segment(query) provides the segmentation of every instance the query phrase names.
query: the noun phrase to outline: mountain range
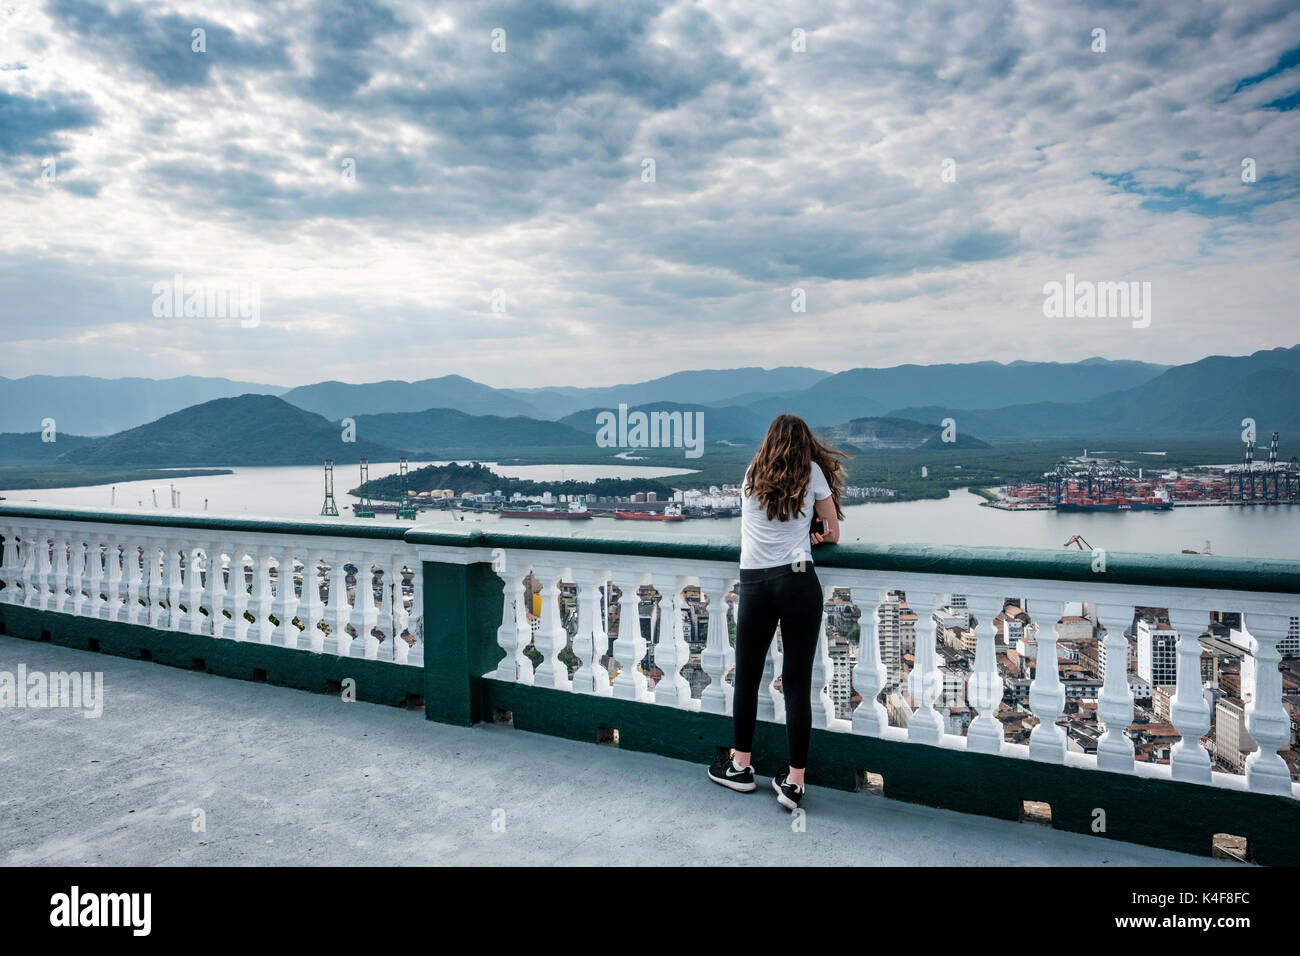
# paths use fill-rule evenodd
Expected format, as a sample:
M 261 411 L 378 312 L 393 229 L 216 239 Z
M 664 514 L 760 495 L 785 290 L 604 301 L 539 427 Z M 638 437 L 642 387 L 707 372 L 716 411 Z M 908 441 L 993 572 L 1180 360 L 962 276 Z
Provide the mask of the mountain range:
M 54 419 L 57 431 L 92 436 L 109 434 L 154 420 L 171 412 L 214 399 L 250 393 L 277 395 L 287 392 L 285 388 L 226 379 L 189 376 L 164 379 L 136 378 L 107 379 L 82 376 L 33 375 L 16 379 L 0 378 L 0 432 L 26 433 L 40 430 L 44 419 Z
M 952 416 L 959 431 L 966 430 L 985 438 L 1085 438 L 1212 435 L 1235 436 L 1241 432 L 1244 418 L 1253 420 L 1264 444 L 1273 429 L 1294 436 L 1300 431 L 1300 346 L 1261 351 L 1242 357 L 1214 356 L 1170 369 L 1140 385 L 1079 402 L 1045 401 L 970 411 L 949 403 L 900 408 L 893 413 L 901 417 L 933 422 Z
M 576 448 L 593 446 L 597 414 L 623 403 L 633 409 L 705 413 L 705 443 L 758 440 L 773 415 L 789 411 L 861 448 L 930 442 L 943 419 L 954 419 L 958 441 L 1060 438 L 1236 436 L 1245 417 L 1255 420 L 1259 432 L 1300 432 L 1300 345 L 1239 356 L 1214 356 L 1176 367 L 1096 358 L 1074 363 L 986 362 L 854 369 L 834 374 L 806 368 L 707 370 L 676 373 L 653 381 L 606 388 L 497 389 L 459 376 L 362 384 L 324 382 L 287 390 L 226 380 L 188 377 L 164 380 L 34 376 L 0 380 L 4 429 L 25 434 L 0 436 L 0 458 L 50 459 L 78 464 L 207 465 L 306 463 L 328 456 L 342 463 L 438 453 L 439 449 Z M 60 436 L 77 437 L 57 447 L 37 448 L 32 435 L 45 417 L 56 418 Z M 343 442 L 340 421 L 351 417 L 358 441 Z M 903 419 L 902 433 L 892 434 L 887 419 Z M 115 434 L 90 441 L 107 428 Z
M 71 448 L 59 457 L 59 462 L 80 466 L 233 466 L 314 464 L 329 456 L 341 464 L 356 463 L 361 456 L 380 461 L 394 461 L 401 453 L 380 443 L 358 437 L 354 442 L 345 441 L 340 427 L 322 416 L 302 410 L 274 396 L 249 394 L 236 397 L 217 399 L 172 413 L 155 421 Z

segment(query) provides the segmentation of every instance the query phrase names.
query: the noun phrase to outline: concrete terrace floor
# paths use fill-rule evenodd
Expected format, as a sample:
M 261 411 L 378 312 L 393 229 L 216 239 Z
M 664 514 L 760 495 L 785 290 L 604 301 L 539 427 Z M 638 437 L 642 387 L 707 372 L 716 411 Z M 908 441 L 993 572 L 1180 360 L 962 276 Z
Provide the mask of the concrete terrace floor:
M 795 833 L 764 778 L 757 793 L 739 796 L 707 782 L 703 768 L 676 760 L 521 732 L 502 726 L 453 727 L 425 721 L 423 714 L 15 639 L 0 636 L 0 671 L 103 671 L 105 704 L 102 717 L 89 720 L 74 710 L 0 710 L 0 864 L 163 865 L 715 864 L 1157 866 L 1215 864 L 1203 858 L 1020 824 L 893 802 L 879 796 L 810 788 L 805 832 Z M 203 811 L 205 832 L 194 832 L 196 808 Z M 505 832 L 493 831 L 494 811 Z

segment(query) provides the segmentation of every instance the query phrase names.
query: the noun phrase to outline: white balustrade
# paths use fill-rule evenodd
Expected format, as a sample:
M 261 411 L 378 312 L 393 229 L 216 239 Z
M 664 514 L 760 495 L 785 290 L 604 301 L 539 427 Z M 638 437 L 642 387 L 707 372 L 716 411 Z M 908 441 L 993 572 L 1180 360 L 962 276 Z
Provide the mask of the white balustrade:
M 421 568 L 415 549 L 399 539 L 387 544 L 361 537 L 230 530 L 218 533 L 131 523 L 134 515 L 124 511 L 120 521 L 10 518 L 1 518 L 0 602 L 76 617 L 87 617 L 213 638 L 273 643 L 308 652 L 377 658 L 415 666 L 423 666 Z M 370 587 L 377 553 L 384 578 L 384 603 L 377 608 Z M 358 567 L 356 601 L 349 602 L 343 566 L 350 561 Z M 321 600 L 321 565 L 328 565 L 328 600 Z M 353 641 L 345 629 L 355 612 L 355 629 L 369 639 Z M 412 594 L 406 596 L 404 568 L 414 572 Z M 375 630 L 385 631 L 385 654 L 379 655 Z
M 831 701 L 845 698 L 844 673 L 831 665 L 830 620 L 824 616 L 814 666 L 815 726 L 869 736 L 1278 794 L 1300 795 L 1279 752 L 1289 744 L 1290 722 L 1281 700 L 1280 648 L 1300 607 L 1296 595 L 1211 590 L 1112 583 L 1100 572 L 1096 580 L 1072 582 L 912 572 L 818 568 L 828 599 L 840 588 L 858 606 L 858 656 L 850 678 L 860 700 L 849 721 L 836 717 Z M 124 512 L 120 521 L 3 517 L 2 602 L 8 605 L 234 640 L 273 641 L 298 651 L 421 664 L 424 606 L 417 550 L 401 541 L 230 528 L 217 533 L 135 523 Z M 655 556 L 548 551 L 534 547 L 495 550 L 492 565 L 501 577 L 502 613 L 495 640 L 503 655 L 493 679 L 725 715 L 731 712 L 733 651 L 728 632 L 728 596 L 737 580 L 734 563 Z M 1128 630 L 1136 607 L 1168 608 L 1170 626 L 1178 633 L 1176 688 L 1169 718 L 1178 736 L 1167 767 L 1152 761 L 1150 746 L 1135 761 L 1134 695 L 1130 687 Z M 1214 770 L 1202 739 L 1211 729 L 1211 708 L 1202 685 L 1200 639 L 1214 611 L 1241 611 L 1244 622 L 1234 641 L 1249 649 L 1240 669 L 1246 728 L 1259 747 L 1245 759 L 1245 780 Z M 1065 604 L 1083 601 L 1094 611 L 1106 664 L 1097 704 L 1098 740 L 1091 754 L 1087 734 L 1070 736 L 1057 722 L 1066 712 L 1066 688 L 1057 662 Z M 1028 718 L 1022 698 L 1010 694 L 1019 675 L 1000 673 L 997 621 L 1009 596 L 1037 618 L 1036 665 L 1027 695 L 1036 724 L 1027 744 L 1004 740 L 999 709 Z M 938 706 L 944 689 L 932 613 L 954 613 L 952 592 L 962 594 L 973 621 L 957 665 L 945 668 L 951 683 L 965 666 L 965 702 L 976 714 L 963 735 L 958 721 L 946 727 Z M 706 679 L 694 683 L 681 675 L 689 659 L 686 588 L 697 583 L 707 608 L 707 630 L 699 662 Z M 903 653 L 898 634 L 884 633 L 891 591 L 916 614 L 914 667 L 886 667 Z M 771 685 L 780 669 L 779 633 L 765 659 L 758 718 L 780 723 L 784 701 Z M 657 583 L 660 596 L 651 606 L 650 635 L 659 634 L 653 658 L 664 674 L 652 690 L 640 665 L 647 655 L 639 604 Z M 561 595 L 576 594 L 575 671 L 570 679 Z M 530 573 L 541 583 L 540 620 L 530 627 Z M 613 587 L 618 586 L 618 627 L 610 651 Z M 355 586 L 349 595 L 345 566 L 356 567 Z M 406 597 L 404 568 L 414 571 L 411 596 Z M 486 560 L 476 549 L 464 548 L 465 561 Z M 378 572 L 384 585 L 378 602 L 373 586 Z

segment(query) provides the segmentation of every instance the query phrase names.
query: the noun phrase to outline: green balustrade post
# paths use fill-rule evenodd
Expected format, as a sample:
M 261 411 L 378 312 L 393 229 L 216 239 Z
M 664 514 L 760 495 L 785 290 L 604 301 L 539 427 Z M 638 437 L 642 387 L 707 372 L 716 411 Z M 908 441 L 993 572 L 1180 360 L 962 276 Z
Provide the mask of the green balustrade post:
M 502 618 L 502 583 L 487 562 L 463 564 L 424 560 L 423 565 L 425 712 L 428 720 L 469 726 L 484 719 L 485 694 L 482 677 L 494 671 L 503 654 L 497 644 L 497 631 Z

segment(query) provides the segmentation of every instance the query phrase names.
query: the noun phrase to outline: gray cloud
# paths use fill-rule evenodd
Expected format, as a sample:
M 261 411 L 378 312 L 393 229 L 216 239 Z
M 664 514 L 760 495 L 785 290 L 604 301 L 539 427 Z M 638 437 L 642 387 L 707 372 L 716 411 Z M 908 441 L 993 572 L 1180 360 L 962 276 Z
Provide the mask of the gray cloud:
M 359 3 L 330 0 L 291 6 L 244 5 L 226 18 L 87 0 L 51 0 L 7 58 L 31 68 L 0 72 L 0 155 L 19 158 L 59 154 L 62 190 L 40 190 L 30 164 L 13 163 L 0 184 L 0 215 L 21 224 L 0 265 L 0 329 L 27 329 L 34 316 L 70 332 L 60 355 L 32 344 L 11 351 L 9 360 L 91 371 L 114 323 L 137 321 L 140 284 L 173 272 L 257 279 L 270 307 L 261 336 L 204 338 L 201 327 L 170 325 L 167 344 L 126 353 L 124 362 L 185 361 L 187 369 L 274 381 L 277 350 L 310 356 L 291 373 L 302 378 L 375 378 L 374 362 L 410 362 L 521 385 L 516 375 L 573 377 L 566 360 L 617 378 L 636 374 L 617 363 L 698 364 L 817 362 L 810 335 L 804 356 L 735 332 L 788 317 L 788 289 L 797 284 L 854 355 L 868 342 L 879 362 L 917 360 L 962 328 L 976 357 L 997 357 L 1012 332 L 1025 356 L 1063 357 L 1062 348 L 1170 360 L 1164 349 L 1211 350 L 1219 331 L 1204 314 L 1208 288 L 1250 303 L 1250 347 L 1286 344 L 1292 288 L 1250 281 L 1251 269 L 1282 262 L 1296 223 L 1300 136 L 1284 108 L 1299 72 L 1283 38 L 1300 32 L 1295 5 L 1264 0 L 1246 10 L 1205 0 L 1039 4 L 879 1 L 863 7 L 816 1 L 797 11 L 693 1 L 578 5 L 554 2 Z M 1160 273 L 1176 340 L 1047 328 L 1033 319 L 1037 290 L 1069 265 L 1117 278 Z M 663 351 L 648 329 L 691 336 L 695 351 Z M 520 372 L 517 342 L 530 335 L 542 359 Z M 507 290 L 512 311 L 495 316 L 486 304 L 492 288 Z M 413 345 L 396 358 L 376 342 L 401 333 Z M 1249 155 L 1260 165 L 1256 184 L 1240 182 L 1240 161 Z M 190 52 L 190 29 L 206 29 L 208 53 Z M 1095 26 L 1108 32 L 1107 53 L 1089 50 Z M 791 29 L 806 30 L 807 53 L 791 49 Z M 493 29 L 506 30 L 506 53 L 491 51 Z M 944 160 L 955 161 L 956 182 L 939 179 Z M 655 182 L 641 181 L 644 159 L 655 161 Z M 342 179 L 344 161 L 355 162 L 355 182 Z
M 75 93 L 53 93 L 40 98 L 11 94 L 0 90 L 0 154 L 11 157 L 57 154 L 65 150 L 59 134 L 66 131 L 84 129 L 98 123 L 99 114 L 89 99 Z

